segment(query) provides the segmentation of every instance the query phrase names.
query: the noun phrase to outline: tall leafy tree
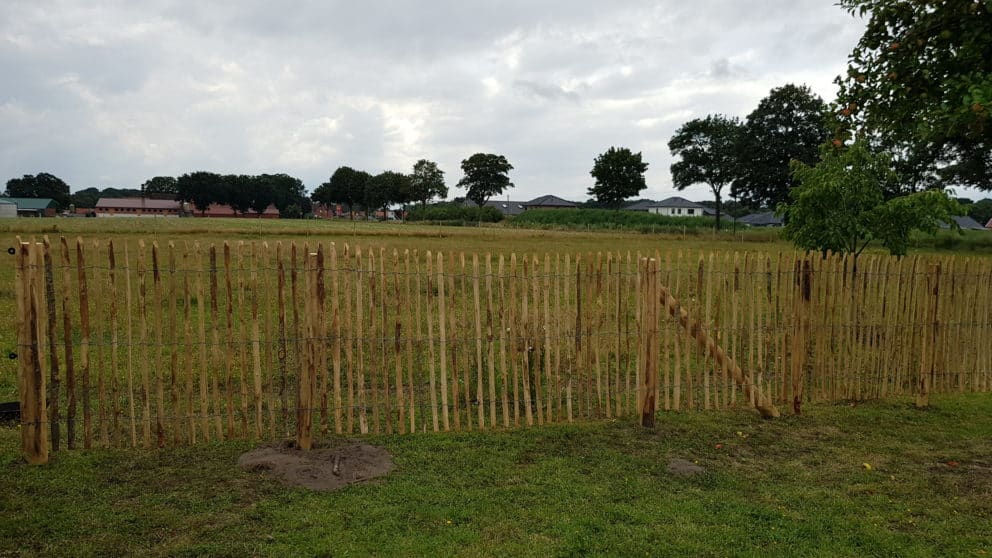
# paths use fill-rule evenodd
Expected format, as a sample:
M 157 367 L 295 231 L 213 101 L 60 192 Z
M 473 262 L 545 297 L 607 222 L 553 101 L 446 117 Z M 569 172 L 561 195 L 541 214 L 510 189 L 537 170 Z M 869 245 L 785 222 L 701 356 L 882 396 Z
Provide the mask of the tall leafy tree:
M 992 199 L 985 198 L 976 202 L 968 207 L 968 215 L 984 226 L 985 225 L 992 221 Z
M 70 200 L 70 187 L 61 179 L 49 173 L 39 173 L 35 175 L 25 175 L 21 178 L 13 178 L 7 181 L 6 186 L 7 195 L 11 197 L 38 198 L 52 198 L 61 210 L 69 206 Z
M 673 183 L 677 189 L 682 190 L 692 185 L 701 183 L 709 185 L 716 203 L 716 227 L 720 228 L 722 201 L 722 189 L 737 177 L 738 145 L 741 125 L 739 120 L 721 115 L 710 115 L 703 119 L 694 119 L 684 124 L 675 133 L 668 143 L 671 154 L 681 159 L 670 165 Z
M 410 176 L 410 201 L 419 201 L 422 207 L 434 199 L 445 199 L 449 192 L 444 180 L 444 173 L 435 162 L 421 159 L 414 165 L 412 174 Z
M 965 185 L 992 190 L 992 3 L 986 0 L 947 0 L 939 2 L 910 2 L 903 0 L 840 0 L 839 4 L 851 14 L 868 18 L 867 28 L 850 56 L 846 75 L 836 78 L 840 88 L 837 103 L 841 126 L 838 130 L 838 141 L 853 135 L 893 154 L 903 179 L 919 187 Z
M 177 200 L 191 202 L 198 211 L 205 212 L 211 203 L 226 203 L 226 190 L 223 177 L 216 173 L 201 171 L 185 174 L 177 178 Z
M 145 181 L 141 186 L 141 192 L 144 194 L 170 194 L 175 195 L 178 190 L 177 180 L 175 177 L 163 176 L 157 176 Z
M 265 184 L 272 194 L 271 202 L 279 211 L 281 216 L 288 217 L 287 210 L 290 205 L 297 205 L 294 215 L 300 213 L 304 200 L 306 199 L 305 188 L 301 180 L 295 177 L 282 173 L 276 174 L 262 174 L 255 178 Z
M 386 209 L 391 203 L 403 203 L 408 200 L 410 185 L 410 178 L 406 175 L 391 171 L 387 171 L 372 177 L 366 182 L 364 206 L 369 209 Z
M 232 209 L 238 213 L 244 214 L 252 209 L 253 193 L 255 182 L 254 177 L 247 175 L 236 175 L 232 174 L 222 176 L 223 190 L 223 201 L 220 203 L 227 203 Z
M 789 192 L 797 183 L 791 173 L 790 162 L 794 160 L 810 165 L 816 164 L 819 154 L 819 146 L 829 138 L 830 131 L 827 125 L 827 105 L 807 87 L 788 84 L 772 90 L 747 117 L 740 135 L 738 175 L 732 184 L 731 195 L 747 205 L 759 207 L 773 207 L 789 200 Z
M 616 148 L 611 146 L 606 152 L 597 156 L 590 174 L 595 180 L 594 186 L 588 189 L 588 194 L 597 200 L 601 206 L 618 209 L 624 200 L 637 195 L 646 187 L 644 175 L 648 168 L 648 163 L 642 161 L 642 156 L 640 152 L 634 153 L 628 148 Z
M 247 183 L 248 193 L 248 204 L 250 209 L 260 215 L 264 213 L 269 206 L 274 203 L 276 196 L 275 190 L 272 182 L 263 176 L 254 176 L 249 178 Z
M 94 187 L 81 189 L 71 195 L 70 202 L 75 205 L 76 208 L 95 208 L 98 201 L 101 196 L 100 190 Z
M 503 155 L 476 153 L 460 163 L 464 176 L 459 182 L 457 187 L 467 189 L 466 197 L 482 208 L 494 196 L 502 194 L 507 188 L 514 187 L 507 174 L 514 168 Z
M 331 205 L 340 203 L 347 205 L 352 219 L 354 218 L 354 205 L 363 203 L 365 198 L 365 187 L 370 177 L 368 173 L 356 170 L 350 167 L 342 166 L 337 169 L 328 180 L 317 187 L 311 197 L 316 202 Z
M 791 191 L 791 202 L 780 206 L 779 211 L 786 216 L 785 236 L 802 249 L 858 255 L 875 239 L 894 255 L 906 254 L 910 233 L 915 230 L 933 234 L 941 222 L 953 223 L 951 216 L 963 214 L 962 208 L 942 190 L 933 190 L 885 199 L 883 187 L 893 173 L 888 155 L 874 153 L 859 142 L 842 149 L 825 148 L 821 162 L 812 167 L 797 161 L 793 163 L 793 171 L 801 184 Z

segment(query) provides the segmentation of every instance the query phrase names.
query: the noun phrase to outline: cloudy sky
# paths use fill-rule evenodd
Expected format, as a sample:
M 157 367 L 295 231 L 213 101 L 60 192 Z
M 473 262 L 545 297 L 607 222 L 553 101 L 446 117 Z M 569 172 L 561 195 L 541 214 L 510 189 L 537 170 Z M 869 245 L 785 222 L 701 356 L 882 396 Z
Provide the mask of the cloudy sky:
M 828 0 L 727 0 L 663 1 L 519 0 L 323 1 L 279 2 L 255 0 L 224 2 L 147 0 L 93 1 L 1 0 L 0 13 L 0 178 L 51 171 L 77 189 L 89 187 L 137 187 L 148 177 L 204 170 L 226 173 L 284 172 L 300 177 L 311 191 L 341 164 L 376 173 L 387 169 L 407 172 L 420 157 L 438 161 L 452 187 L 460 177 L 459 161 L 478 151 L 504 154 L 514 166 L 512 199 L 528 199 L 547 193 L 584 200 L 594 157 L 614 144 L 641 151 L 650 165 L 644 197 L 660 198 L 672 194 L 667 141 L 681 122 L 713 112 L 744 117 L 771 88 L 790 82 L 806 84 L 828 101 L 835 95 L 834 79 L 865 26 Z M 683 195 L 695 199 L 708 198 L 706 186 L 694 186 Z

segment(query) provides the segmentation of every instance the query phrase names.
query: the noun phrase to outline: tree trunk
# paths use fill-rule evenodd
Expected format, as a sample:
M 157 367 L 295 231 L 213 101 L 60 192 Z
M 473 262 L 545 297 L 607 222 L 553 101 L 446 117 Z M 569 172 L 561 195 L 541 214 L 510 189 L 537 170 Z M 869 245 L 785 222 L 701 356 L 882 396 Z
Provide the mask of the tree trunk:
M 715 207 L 716 217 L 716 221 L 715 228 L 720 231 L 721 219 L 721 213 L 722 199 L 720 189 L 713 188 L 716 203 Z

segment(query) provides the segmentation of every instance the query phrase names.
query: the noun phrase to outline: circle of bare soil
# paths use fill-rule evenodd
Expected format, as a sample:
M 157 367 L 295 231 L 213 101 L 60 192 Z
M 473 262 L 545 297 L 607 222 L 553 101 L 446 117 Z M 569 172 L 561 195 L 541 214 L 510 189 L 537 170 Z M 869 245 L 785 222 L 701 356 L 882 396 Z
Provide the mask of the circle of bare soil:
M 383 448 L 361 443 L 349 443 L 303 451 L 290 442 L 281 444 L 258 447 L 241 455 L 238 460 L 239 467 L 250 472 L 262 472 L 288 485 L 298 486 L 317 491 L 331 491 L 388 474 L 393 468 L 392 458 L 389 452 Z

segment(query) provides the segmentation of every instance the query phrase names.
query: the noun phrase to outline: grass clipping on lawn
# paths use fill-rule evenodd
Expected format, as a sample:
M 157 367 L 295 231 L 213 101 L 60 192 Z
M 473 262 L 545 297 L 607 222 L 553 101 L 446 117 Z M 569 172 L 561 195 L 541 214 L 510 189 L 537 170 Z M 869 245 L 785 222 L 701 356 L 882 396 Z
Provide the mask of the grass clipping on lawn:
M 388 474 L 393 468 L 392 455 L 383 448 L 366 444 L 352 443 L 341 446 L 304 451 L 297 448 L 291 443 L 259 447 L 241 455 L 238 461 L 239 467 L 250 472 L 261 472 L 286 484 L 316 491 L 333 491 L 352 484 L 364 482 Z

